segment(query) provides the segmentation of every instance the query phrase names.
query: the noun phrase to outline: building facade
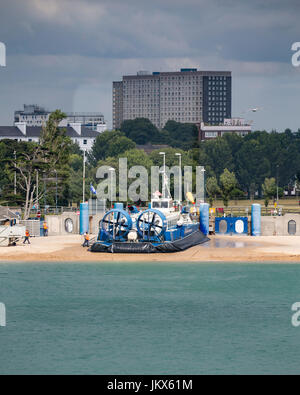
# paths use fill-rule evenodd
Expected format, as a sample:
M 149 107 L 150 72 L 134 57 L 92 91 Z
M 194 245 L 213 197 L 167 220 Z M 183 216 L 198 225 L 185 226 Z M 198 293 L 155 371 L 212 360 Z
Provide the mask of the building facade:
M 19 111 L 15 111 L 14 116 L 14 122 L 17 123 L 21 123 L 25 122 L 28 126 L 37 127 L 43 126 L 48 120 L 51 113 L 51 112 L 45 110 L 44 108 L 37 105 L 28 105 L 24 104 L 24 109 Z
M 123 121 L 123 82 L 113 82 L 113 119 L 112 121 L 113 125 L 113 129 L 119 129 Z
M 225 134 L 232 133 L 236 134 L 243 137 L 251 133 L 252 127 L 250 123 L 241 118 L 234 118 L 230 119 L 224 119 L 223 124 L 215 125 L 206 124 L 202 122 L 198 125 L 199 131 L 199 138 L 201 141 L 213 139 L 224 136 Z
M 162 129 L 168 120 L 172 120 L 183 123 L 195 123 L 208 122 L 212 124 L 217 124 L 222 123 L 225 118 L 231 118 L 231 86 L 232 82 L 231 72 L 227 71 L 199 71 L 196 69 L 181 69 L 181 72 L 157 72 L 151 73 L 144 71 L 132 76 L 123 76 L 122 81 L 113 82 L 113 129 L 119 129 L 123 121 L 138 118 L 147 118 L 155 125 L 159 128 Z
M 42 127 L 38 126 L 29 126 L 24 122 L 16 123 L 15 126 L 0 126 L 0 140 L 11 139 L 9 140 L 32 142 L 39 143 L 42 131 Z M 99 134 L 99 132 L 91 130 L 82 126 L 80 123 L 74 123 L 64 128 L 66 131 L 66 135 L 71 138 L 73 142 L 78 144 L 81 150 L 90 151 L 96 139 Z
M 37 105 L 24 105 L 24 109 L 20 111 L 15 111 L 14 118 L 15 123 L 21 123 L 25 122 L 29 127 L 41 127 L 46 124 L 48 120 L 51 113 L 44 108 Z M 67 117 L 61 121 L 59 126 L 64 127 L 68 126 L 73 123 L 80 123 L 86 128 L 93 130 L 97 130 L 98 125 L 102 125 L 102 129 L 107 130 L 107 126 L 105 122 L 103 114 L 99 113 L 86 112 L 80 113 L 66 113 Z

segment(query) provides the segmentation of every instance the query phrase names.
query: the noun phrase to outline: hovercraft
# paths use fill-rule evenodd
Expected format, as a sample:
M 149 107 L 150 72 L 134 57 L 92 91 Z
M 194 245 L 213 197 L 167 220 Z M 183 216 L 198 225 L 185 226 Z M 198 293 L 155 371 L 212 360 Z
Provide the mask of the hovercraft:
M 182 209 L 169 197 L 161 197 L 159 192 L 157 192 L 151 202 L 148 209 L 140 211 L 135 207 L 131 207 L 125 210 L 122 203 L 117 203 L 114 208 L 106 213 L 100 223 L 100 228 L 97 240 L 91 247 L 90 252 L 124 253 L 167 253 L 183 251 L 189 248 L 203 243 L 209 240 L 205 234 L 200 229 L 200 221 L 199 212 L 195 206 L 190 209 Z

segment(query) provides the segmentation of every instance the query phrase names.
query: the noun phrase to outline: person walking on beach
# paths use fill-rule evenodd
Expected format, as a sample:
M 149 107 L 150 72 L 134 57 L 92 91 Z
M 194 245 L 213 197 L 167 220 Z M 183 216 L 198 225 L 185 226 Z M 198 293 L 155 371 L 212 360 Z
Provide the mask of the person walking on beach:
M 89 247 L 89 242 L 90 238 L 88 233 L 87 231 L 84 235 L 84 240 L 83 247 Z
M 26 240 L 28 244 L 31 244 L 29 240 L 30 236 L 30 234 L 29 230 L 26 230 L 25 234 L 25 238 L 23 244 L 26 244 Z
M 44 222 L 43 225 L 43 231 L 44 237 L 48 236 L 48 226 L 46 222 Z

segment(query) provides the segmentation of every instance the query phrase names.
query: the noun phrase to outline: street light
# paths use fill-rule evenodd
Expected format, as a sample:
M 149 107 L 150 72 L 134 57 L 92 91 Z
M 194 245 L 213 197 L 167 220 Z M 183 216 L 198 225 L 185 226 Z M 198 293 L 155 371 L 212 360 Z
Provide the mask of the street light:
M 179 172 L 179 203 L 181 203 L 182 191 L 182 154 L 180 153 L 175 153 L 175 157 L 176 155 L 179 159 L 179 169 L 180 167 Z
M 112 208 L 113 196 L 113 172 L 115 172 L 115 169 L 111 167 L 110 169 L 109 167 L 109 170 L 111 174 L 110 176 L 111 180 L 111 194 L 110 192 L 111 198 L 111 206 Z
M 46 175 L 45 171 L 43 171 L 44 185 L 44 211 L 46 214 Z
M 36 201 L 37 207 L 39 210 L 39 174 L 37 169 L 36 176 Z
M 14 195 L 18 194 L 17 193 L 16 189 L 17 187 L 17 180 L 16 165 L 16 151 L 14 151 L 14 156 L 15 164 L 14 162 L 15 167 L 14 178 Z
M 85 181 L 86 171 L 85 160 L 86 152 L 84 149 L 83 154 L 83 204 L 85 201 Z
M 201 169 L 201 172 L 203 172 L 203 198 L 205 204 L 205 173 L 206 171 L 204 167 Z
M 54 170 L 56 177 L 56 213 L 57 215 L 58 203 L 58 179 L 57 172 L 58 171 Z
M 163 175 L 162 192 L 162 197 L 165 198 L 165 181 L 166 165 L 166 153 L 164 152 L 159 152 L 160 155 L 163 155 Z
M 279 189 L 278 180 L 279 182 L 278 177 L 279 165 L 275 166 L 277 167 L 277 204 L 278 206 L 279 194 Z

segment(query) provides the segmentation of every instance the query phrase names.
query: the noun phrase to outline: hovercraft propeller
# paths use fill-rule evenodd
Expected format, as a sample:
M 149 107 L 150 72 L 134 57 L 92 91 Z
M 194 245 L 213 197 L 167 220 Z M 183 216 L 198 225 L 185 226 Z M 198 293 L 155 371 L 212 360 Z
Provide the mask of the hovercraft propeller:
M 101 222 L 101 229 L 106 235 L 110 240 L 117 241 L 122 241 L 126 240 L 126 238 L 132 227 L 132 221 L 129 215 L 126 211 L 118 209 L 114 209 L 106 213 Z
M 137 223 L 137 230 L 139 235 L 143 240 L 148 241 L 162 241 L 165 232 L 167 228 L 167 223 L 166 218 L 163 213 L 157 210 L 153 209 L 149 209 L 142 212 L 138 218 Z

